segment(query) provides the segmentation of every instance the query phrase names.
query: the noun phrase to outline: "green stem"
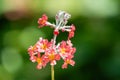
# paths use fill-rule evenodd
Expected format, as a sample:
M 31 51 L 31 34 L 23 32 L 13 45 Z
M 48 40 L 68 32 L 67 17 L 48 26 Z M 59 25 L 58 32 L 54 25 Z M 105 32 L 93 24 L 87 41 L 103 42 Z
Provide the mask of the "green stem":
M 51 65 L 51 80 L 54 80 L 54 65 Z

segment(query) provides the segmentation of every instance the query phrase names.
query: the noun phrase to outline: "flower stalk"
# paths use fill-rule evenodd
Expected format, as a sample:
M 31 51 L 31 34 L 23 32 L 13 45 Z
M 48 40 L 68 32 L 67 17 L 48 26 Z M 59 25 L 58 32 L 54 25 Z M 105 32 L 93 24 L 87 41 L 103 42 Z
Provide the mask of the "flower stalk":
M 54 65 L 51 65 L 51 80 L 54 80 Z

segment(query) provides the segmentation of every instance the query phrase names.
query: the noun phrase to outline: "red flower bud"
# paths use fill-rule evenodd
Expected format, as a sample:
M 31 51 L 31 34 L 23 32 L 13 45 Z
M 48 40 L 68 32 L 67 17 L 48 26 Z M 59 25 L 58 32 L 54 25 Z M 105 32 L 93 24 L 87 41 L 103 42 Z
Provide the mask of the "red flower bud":
M 55 31 L 54 29 L 54 35 L 58 35 L 59 33 L 60 32 L 56 29 Z

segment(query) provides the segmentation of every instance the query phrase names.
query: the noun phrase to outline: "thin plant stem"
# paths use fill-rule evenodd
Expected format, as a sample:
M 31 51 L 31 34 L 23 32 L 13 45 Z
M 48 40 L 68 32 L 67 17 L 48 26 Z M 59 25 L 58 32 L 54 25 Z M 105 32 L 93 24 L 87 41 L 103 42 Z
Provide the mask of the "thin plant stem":
M 54 65 L 51 65 L 51 80 L 55 80 L 54 77 Z
M 54 77 L 54 65 L 51 65 L 51 80 L 55 80 Z M 54 35 L 53 39 L 53 43 L 52 47 L 54 47 L 56 43 L 56 41 L 57 35 Z M 58 29 L 60 27 L 61 21 L 58 26 L 55 28 Z
M 55 80 L 54 77 L 54 65 L 51 65 L 51 80 Z M 52 48 L 53 46 L 54 48 L 56 41 L 56 37 L 58 36 L 54 35 L 53 42 Z

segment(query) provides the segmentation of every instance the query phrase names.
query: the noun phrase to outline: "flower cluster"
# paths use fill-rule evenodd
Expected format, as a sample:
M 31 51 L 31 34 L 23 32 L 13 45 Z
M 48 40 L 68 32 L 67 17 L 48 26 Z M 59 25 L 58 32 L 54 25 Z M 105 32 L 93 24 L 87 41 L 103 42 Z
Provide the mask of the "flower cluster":
M 50 65 L 56 65 L 57 61 L 61 59 L 63 59 L 64 63 L 63 62 L 62 68 L 67 68 L 68 63 L 69 64 L 73 66 L 74 66 L 75 62 L 73 59 L 74 57 L 74 53 L 76 52 L 76 48 L 72 46 L 74 45 L 72 44 L 70 39 L 73 37 L 74 37 L 75 26 L 73 24 L 70 26 L 64 26 L 67 24 L 67 20 L 70 18 L 70 14 L 69 14 L 64 11 L 59 11 L 56 15 L 56 24 L 52 24 L 46 20 L 48 20 L 48 17 L 44 14 L 41 19 L 40 17 L 38 21 L 39 27 L 40 28 L 44 26 L 49 26 L 53 28 L 54 28 L 54 33 L 53 31 L 54 36 L 52 40 L 51 38 L 51 41 L 46 40 L 48 39 L 43 39 L 41 36 L 39 40 L 34 46 L 30 46 L 28 49 L 28 51 L 30 58 L 30 59 L 32 62 L 36 62 L 38 63 L 37 66 L 38 69 L 41 69 L 47 65 L 47 63 L 50 63 Z M 62 41 L 57 44 L 56 43 L 56 38 L 58 34 L 59 36 L 59 30 L 64 31 L 62 32 L 66 31 L 69 32 L 67 41 Z

